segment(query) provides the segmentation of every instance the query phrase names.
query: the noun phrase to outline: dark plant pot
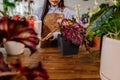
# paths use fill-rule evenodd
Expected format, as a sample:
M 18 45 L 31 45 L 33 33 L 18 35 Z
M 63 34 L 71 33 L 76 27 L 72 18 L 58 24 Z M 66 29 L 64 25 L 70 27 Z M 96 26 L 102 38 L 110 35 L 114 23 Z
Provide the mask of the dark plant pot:
M 61 53 L 63 54 L 61 55 L 69 55 L 74 54 L 78 54 L 79 48 L 79 46 L 74 45 L 71 41 L 65 40 L 63 36 L 59 35 L 58 38 L 58 48 L 59 48 Z

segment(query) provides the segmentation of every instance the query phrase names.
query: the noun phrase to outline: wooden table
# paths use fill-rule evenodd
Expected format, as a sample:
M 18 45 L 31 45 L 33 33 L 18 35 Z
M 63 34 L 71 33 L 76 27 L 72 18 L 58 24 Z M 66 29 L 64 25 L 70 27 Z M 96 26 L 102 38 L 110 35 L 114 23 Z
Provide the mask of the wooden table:
M 59 48 L 41 48 L 35 52 L 32 56 L 29 56 L 29 52 L 28 54 L 24 54 L 28 52 L 27 51 L 24 53 L 20 55 L 16 56 L 8 56 L 7 58 L 7 62 L 10 63 L 14 62 L 17 58 L 20 58 L 21 59 L 23 64 L 27 66 L 28 65 L 30 64 L 34 66 L 37 62 L 41 61 L 42 62 L 45 69 L 47 70 L 50 77 L 50 80 L 100 80 L 99 72 L 100 60 L 100 53 L 98 49 L 93 48 L 91 49 L 91 53 L 90 53 L 85 50 L 86 49 L 82 47 L 79 49 L 79 53 L 75 55 L 69 55 L 63 56 L 58 49 Z M 38 78 L 37 80 L 39 80 Z

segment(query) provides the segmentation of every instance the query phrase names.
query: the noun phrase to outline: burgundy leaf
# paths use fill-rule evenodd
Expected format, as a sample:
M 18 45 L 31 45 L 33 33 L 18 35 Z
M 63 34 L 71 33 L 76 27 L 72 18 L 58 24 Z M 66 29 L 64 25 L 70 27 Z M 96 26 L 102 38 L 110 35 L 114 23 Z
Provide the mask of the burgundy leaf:
M 15 41 L 23 43 L 23 44 L 29 48 L 30 48 L 30 49 L 33 53 L 36 49 L 36 47 L 39 42 L 39 37 L 38 39 L 37 34 L 34 29 L 30 26 L 26 20 L 27 19 L 18 20 L 10 19 L 12 18 L 1 17 L 0 20 L 0 36 L 1 34 L 0 39 L 0 45 L 2 43 L 4 38 L 6 38 L 7 41 Z
M 85 44 L 87 51 L 89 49 L 87 44 L 86 43 L 87 40 L 85 36 L 85 28 L 84 30 L 83 26 L 80 25 L 80 24 L 69 19 L 63 19 L 61 25 L 61 31 L 62 35 L 65 39 L 70 41 L 74 44 L 78 46 L 82 44 Z
M 8 66 L 4 61 L 4 57 L 2 52 L 0 52 L 0 71 L 3 72 L 11 71 L 11 70 Z
M 24 66 L 22 65 L 20 60 L 19 59 L 15 62 L 17 63 L 12 63 L 11 65 L 15 70 L 20 71 L 20 74 L 26 77 L 27 80 L 33 80 L 37 77 L 40 77 L 44 79 L 42 80 L 48 80 L 49 78 L 49 77 L 46 70 L 44 69 L 41 62 L 39 62 L 37 66 L 31 68 L 28 66 Z

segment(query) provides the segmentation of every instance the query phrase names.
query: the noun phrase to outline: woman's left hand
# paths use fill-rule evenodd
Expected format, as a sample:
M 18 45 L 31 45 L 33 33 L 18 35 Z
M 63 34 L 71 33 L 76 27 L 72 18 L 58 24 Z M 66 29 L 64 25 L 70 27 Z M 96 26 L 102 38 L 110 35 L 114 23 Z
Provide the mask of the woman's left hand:
M 54 32 L 52 36 L 53 36 L 53 38 L 49 40 L 52 41 L 58 38 L 58 35 L 62 33 L 57 31 L 55 32 Z

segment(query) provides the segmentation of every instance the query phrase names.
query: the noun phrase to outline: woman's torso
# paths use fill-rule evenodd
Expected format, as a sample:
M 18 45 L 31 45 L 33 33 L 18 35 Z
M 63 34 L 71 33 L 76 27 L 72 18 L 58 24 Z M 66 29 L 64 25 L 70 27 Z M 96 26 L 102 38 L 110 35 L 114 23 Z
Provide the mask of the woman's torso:
M 69 19 L 67 18 L 71 19 L 71 14 L 69 9 L 67 8 L 62 9 L 57 6 L 55 7 L 50 7 L 48 11 L 48 12 L 44 18 L 43 22 L 44 24 L 42 33 L 41 37 L 43 38 L 47 36 L 50 32 L 54 31 L 56 27 L 56 22 L 57 20 L 61 15 L 65 17 L 63 18 L 65 18 Z M 45 40 L 47 41 L 42 42 L 41 47 L 50 47 L 55 44 L 55 47 L 57 43 L 55 42 L 50 42 L 49 40 Z M 38 9 L 36 13 L 36 14 L 39 18 L 40 19 L 41 19 L 42 11 L 43 8 L 42 7 Z
M 63 13 L 65 18 L 69 19 L 73 19 L 72 18 L 71 14 L 70 9 L 69 9 L 65 7 L 62 13 Z M 50 8 L 49 9 L 48 13 L 61 13 L 61 9 L 59 8 L 58 7 L 58 6 Z M 34 12 L 35 16 L 36 14 L 41 21 L 41 19 L 42 13 L 43 9 L 44 8 L 40 7 Z

